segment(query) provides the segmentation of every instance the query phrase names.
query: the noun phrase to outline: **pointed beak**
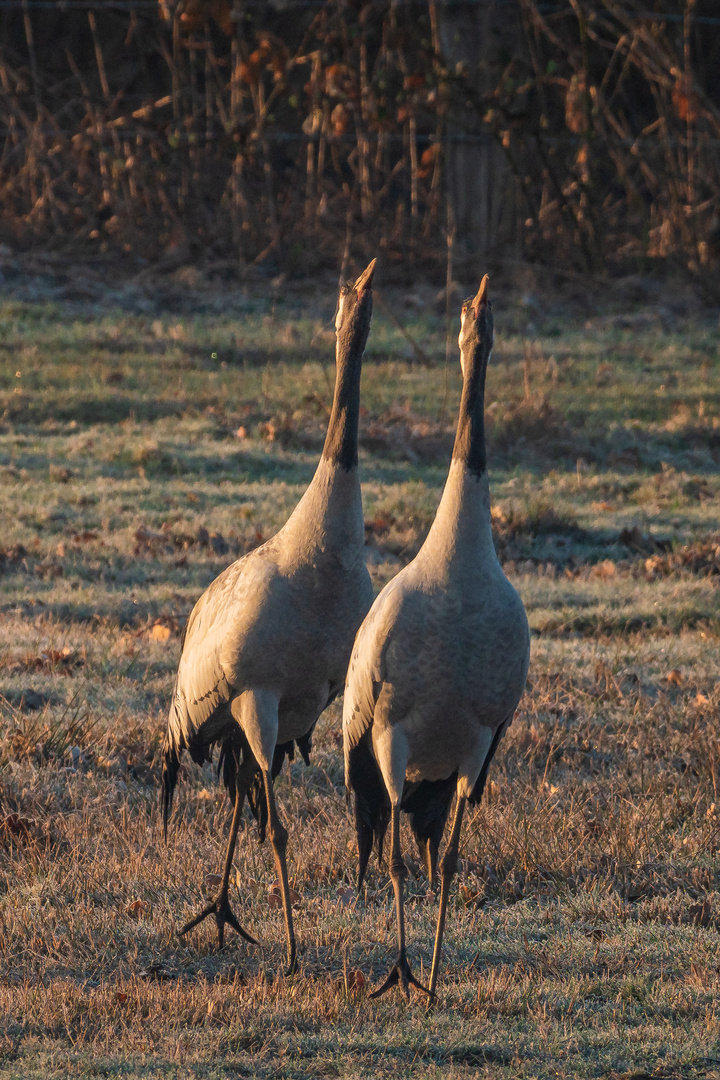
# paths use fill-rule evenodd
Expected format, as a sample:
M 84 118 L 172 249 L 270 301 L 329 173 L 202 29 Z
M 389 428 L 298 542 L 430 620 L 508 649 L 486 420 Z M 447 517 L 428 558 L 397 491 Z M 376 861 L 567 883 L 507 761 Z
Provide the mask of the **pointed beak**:
M 489 277 L 486 273 L 482 280 L 477 294 L 472 302 L 472 307 L 476 317 L 477 317 L 479 309 L 481 303 L 487 303 L 488 298 L 487 293 L 488 291 Z
M 377 259 L 373 259 L 356 281 L 354 287 L 356 292 L 360 294 L 371 287 L 372 281 Z

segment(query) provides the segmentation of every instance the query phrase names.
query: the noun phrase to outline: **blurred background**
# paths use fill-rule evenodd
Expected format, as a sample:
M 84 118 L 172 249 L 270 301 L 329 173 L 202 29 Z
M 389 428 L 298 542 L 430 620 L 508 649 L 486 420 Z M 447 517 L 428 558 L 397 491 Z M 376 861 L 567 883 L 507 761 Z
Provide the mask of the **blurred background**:
M 540 264 L 559 272 L 619 275 L 682 272 L 712 300 L 720 291 L 720 11 L 713 0 L 193 0 L 0 0 L 0 242 L 11 251 L 54 250 L 74 258 L 106 257 L 169 269 L 196 263 L 211 275 L 232 280 L 256 266 L 298 277 L 339 265 L 350 249 L 358 259 L 382 250 L 385 262 L 444 282 L 467 266 Z

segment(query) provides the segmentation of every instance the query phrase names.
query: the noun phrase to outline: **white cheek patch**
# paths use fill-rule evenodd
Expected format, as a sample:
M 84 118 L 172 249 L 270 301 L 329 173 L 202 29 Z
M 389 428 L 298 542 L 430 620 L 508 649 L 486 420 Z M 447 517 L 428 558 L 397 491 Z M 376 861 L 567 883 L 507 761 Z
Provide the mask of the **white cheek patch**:
M 466 319 L 466 312 L 464 309 L 461 313 L 461 327 L 458 338 L 458 345 L 461 349 L 462 345 L 462 341 L 463 331 Z
M 336 331 L 339 330 L 342 321 L 342 317 L 345 304 L 345 296 L 341 295 L 339 299 L 338 305 L 338 309 L 335 320 L 335 327 Z

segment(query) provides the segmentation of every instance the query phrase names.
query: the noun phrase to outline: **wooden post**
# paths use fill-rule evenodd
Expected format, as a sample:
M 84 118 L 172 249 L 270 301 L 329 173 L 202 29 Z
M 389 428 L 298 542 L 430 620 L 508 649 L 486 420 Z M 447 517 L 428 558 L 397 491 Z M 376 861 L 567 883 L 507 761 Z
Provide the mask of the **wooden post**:
M 483 263 L 498 241 L 500 224 L 504 220 L 499 203 L 515 196 L 504 155 L 490 134 L 483 131 L 477 107 L 457 100 L 451 111 L 445 134 L 445 152 L 447 193 L 456 229 L 457 243 Z M 431 15 L 442 57 L 449 70 L 463 73 L 477 101 L 481 100 L 493 88 L 490 67 L 494 50 L 500 48 L 496 28 L 501 26 L 504 43 L 520 30 L 519 0 L 505 0 L 501 9 L 496 0 L 432 0 Z

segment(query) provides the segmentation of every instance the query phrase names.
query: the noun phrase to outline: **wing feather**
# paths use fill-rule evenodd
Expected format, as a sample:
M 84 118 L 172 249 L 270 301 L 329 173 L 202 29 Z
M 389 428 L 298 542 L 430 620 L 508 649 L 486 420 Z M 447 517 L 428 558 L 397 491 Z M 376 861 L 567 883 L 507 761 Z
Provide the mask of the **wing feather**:
M 372 726 L 376 707 L 385 679 L 385 652 L 394 624 L 398 606 L 395 600 L 395 579 L 379 595 L 357 634 L 351 657 L 346 680 L 343 708 L 343 735 L 345 762 L 346 787 L 350 788 L 349 775 L 349 754 L 361 741 Z
M 263 610 L 263 597 L 276 568 L 273 562 L 262 558 L 259 549 L 234 563 L 218 576 L 198 600 L 188 619 L 168 721 L 168 741 L 177 752 L 187 747 L 196 759 L 203 761 L 206 747 L 217 735 L 217 731 L 225 722 L 225 709 L 237 688 L 238 673 L 233 662 L 239 651 L 238 642 L 257 613 Z

